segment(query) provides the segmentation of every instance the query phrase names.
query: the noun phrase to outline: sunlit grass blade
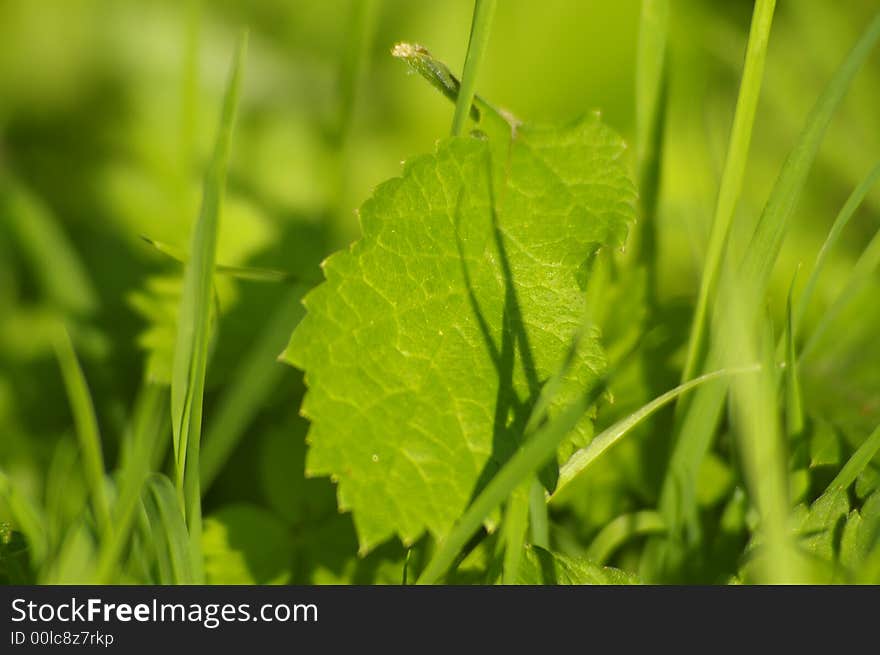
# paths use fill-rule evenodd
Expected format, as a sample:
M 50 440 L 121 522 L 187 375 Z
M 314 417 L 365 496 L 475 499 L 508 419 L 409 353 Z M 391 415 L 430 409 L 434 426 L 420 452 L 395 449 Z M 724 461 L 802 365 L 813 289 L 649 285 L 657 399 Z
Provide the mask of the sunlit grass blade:
M 171 407 L 176 467 L 176 485 L 191 534 L 194 555 L 200 551 L 201 521 L 199 466 L 203 396 L 209 348 L 212 287 L 222 200 L 235 114 L 239 98 L 244 55 L 248 38 L 245 33 L 241 38 L 235 55 L 224 101 L 217 140 L 205 179 L 201 211 L 194 229 L 189 256 L 185 269 L 171 386 Z M 196 562 L 196 577 L 201 579 L 201 567 L 197 557 Z
M 196 577 L 188 530 L 181 512 L 174 487 L 166 476 L 159 474 L 152 474 L 147 480 L 142 497 L 144 508 L 148 517 L 159 568 L 160 584 L 172 585 L 195 584 L 200 579 Z
M 246 352 L 238 369 L 217 404 L 217 409 L 207 427 L 201 461 L 202 494 L 206 493 L 236 447 L 268 394 L 275 388 L 286 368 L 278 362 L 278 354 L 283 349 L 293 329 L 305 312 L 299 299 L 302 294 L 300 289 L 285 296 L 275 314 L 255 339 L 251 348 Z
M 119 496 L 113 511 L 114 532 L 101 543 L 98 556 L 97 584 L 111 584 L 118 566 L 120 556 L 131 533 L 145 483 L 150 473 L 152 464 L 161 450 L 169 428 L 167 391 L 164 386 L 147 383 L 142 392 L 132 423 L 130 442 L 130 450 L 126 453 L 118 476 L 119 484 Z
M 84 479 L 89 490 L 92 507 L 99 534 L 106 538 L 112 531 L 112 525 L 109 500 L 106 493 L 104 460 L 100 435 L 92 397 L 69 336 L 65 328 L 60 328 L 55 344 L 56 353 L 72 411 L 82 459 Z
M 462 134 L 475 95 L 476 81 L 480 67 L 486 51 L 491 30 L 491 25 L 496 6 L 498 0 L 475 0 L 474 10 L 469 42 L 458 96 L 451 131 L 453 136 Z
M 551 499 L 560 497 L 567 486 L 600 456 L 636 426 L 663 407 L 687 392 L 701 385 L 712 381 L 757 370 L 757 365 L 719 370 L 701 376 L 685 383 L 663 394 L 605 430 L 594 438 L 587 446 L 575 452 L 560 469 L 559 481 Z
M 731 224 L 742 188 L 756 111 L 762 84 L 767 50 L 775 8 L 776 0 L 756 0 L 741 84 L 714 216 L 691 330 L 686 362 L 682 376 L 683 381 L 690 379 L 697 373 L 705 346 L 705 336 L 708 329 L 707 316 L 709 305 L 717 286 L 719 269 L 723 260 Z
M 619 516 L 607 524 L 592 541 L 587 552 L 587 557 L 598 566 L 604 564 L 614 552 L 630 539 L 641 536 L 660 534 L 665 531 L 665 524 L 661 515 L 654 511 L 647 510 Z
M 878 162 L 856 188 L 849 197 L 836 218 L 818 254 L 809 278 L 804 287 L 801 295 L 795 305 L 795 309 L 793 326 L 795 339 L 797 338 L 804 316 L 811 300 L 819 277 L 824 267 L 828 255 L 838 241 L 842 232 L 864 200 L 867 195 L 880 179 L 880 162 Z

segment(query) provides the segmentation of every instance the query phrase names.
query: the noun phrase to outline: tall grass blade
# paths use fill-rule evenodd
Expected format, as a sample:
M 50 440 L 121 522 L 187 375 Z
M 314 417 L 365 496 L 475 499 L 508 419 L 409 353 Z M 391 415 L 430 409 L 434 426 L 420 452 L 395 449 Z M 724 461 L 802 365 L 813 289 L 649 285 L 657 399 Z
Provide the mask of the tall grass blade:
M 488 43 L 492 20 L 498 0 L 475 0 L 475 4 L 468 47 L 460 88 L 457 98 L 451 133 L 454 136 L 463 134 L 465 124 L 475 96 L 476 80 Z
M 755 299 L 763 297 L 790 218 L 806 182 L 807 175 L 815 159 L 821 140 L 834 113 L 856 73 L 880 37 L 880 13 L 870 23 L 861 37 L 837 71 L 814 107 L 796 145 L 789 155 L 775 184 L 744 256 L 737 278 L 745 297 Z M 677 540 L 686 522 L 692 540 L 698 538 L 694 490 L 699 467 L 713 440 L 728 388 L 726 382 L 720 381 L 705 387 L 696 393 L 686 412 L 679 431 L 661 494 L 660 505 L 672 539 Z M 721 326 L 732 320 L 728 298 L 720 298 L 716 303 L 715 322 Z M 723 366 L 726 357 L 719 347 L 711 349 L 706 365 L 711 368 Z M 697 352 L 692 338 L 692 354 Z
M 708 308 L 717 286 L 719 271 L 723 260 L 731 224 L 741 191 L 751 140 L 753 125 L 762 84 L 768 43 L 776 4 L 775 0 L 757 0 L 754 9 L 743 74 L 728 148 L 728 152 L 722 177 L 703 270 L 682 379 L 686 381 L 696 374 L 704 351 Z
M 110 505 L 106 492 L 104 462 L 100 435 L 92 399 L 88 386 L 66 329 L 60 328 L 55 344 L 55 350 L 68 396 L 73 416 L 82 459 L 84 479 L 89 490 L 93 510 L 99 534 L 106 538 L 112 531 Z
M 164 386 L 147 383 L 143 390 L 134 416 L 129 450 L 126 454 L 118 476 L 119 484 L 119 496 L 113 511 L 114 532 L 101 543 L 98 556 L 97 584 L 110 584 L 117 570 L 120 556 L 131 534 L 144 486 L 158 453 L 163 448 L 169 425 L 167 392 Z
M 775 184 L 745 254 L 742 266 L 742 275 L 745 280 L 754 282 L 758 291 L 765 290 L 791 218 L 801 194 L 806 185 L 806 180 L 833 115 L 843 99 L 852 81 L 880 38 L 880 12 L 869 24 L 861 37 L 837 71 L 813 109 L 797 144 L 789 155 Z
M 175 350 L 171 389 L 171 407 L 176 467 L 176 485 L 193 542 L 194 553 L 200 550 L 201 522 L 199 463 L 203 396 L 210 338 L 210 321 L 213 279 L 220 214 L 234 119 L 239 98 L 243 63 L 247 40 L 246 32 L 241 38 L 234 58 L 224 101 L 217 140 L 205 179 L 201 211 L 192 238 L 189 260 L 185 266 L 183 291 Z M 198 559 L 195 572 L 201 577 Z

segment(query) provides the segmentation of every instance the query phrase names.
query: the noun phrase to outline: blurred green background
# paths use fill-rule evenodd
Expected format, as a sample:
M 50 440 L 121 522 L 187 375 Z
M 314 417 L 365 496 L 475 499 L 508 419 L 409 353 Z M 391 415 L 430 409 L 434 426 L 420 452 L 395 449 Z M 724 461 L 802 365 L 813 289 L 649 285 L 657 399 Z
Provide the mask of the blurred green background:
M 359 235 L 355 210 L 379 182 L 399 173 L 401 160 L 430 149 L 449 129 L 454 107 L 388 53 L 397 40 L 419 41 L 457 72 L 464 59 L 473 5 L 469 0 L 433 2 L 330 0 L 218 0 L 209 3 L 145 0 L 0 0 L 0 487 L 26 504 L 46 530 L 45 552 L 59 548 L 86 492 L 78 478 L 71 415 L 51 343 L 60 321 L 70 330 L 94 397 L 108 462 L 115 462 L 143 381 L 168 382 L 182 268 L 141 238 L 145 236 L 184 251 L 198 207 L 201 177 L 216 127 L 228 64 L 240 28 L 250 27 L 250 43 L 218 253 L 220 264 L 265 267 L 291 272 L 300 284 L 251 282 L 218 275 L 219 331 L 209 371 L 205 437 L 238 445 L 217 459 L 217 476 L 206 497 L 208 574 L 216 581 L 399 581 L 402 546 L 391 543 L 360 560 L 349 517 L 337 515 L 331 483 L 302 478 L 305 424 L 298 416 L 302 375 L 274 361 L 289 336 L 301 291 L 320 278 L 318 262 Z M 702 261 L 733 112 L 753 3 L 744 0 L 681 0 L 673 4 L 668 114 L 658 224 L 661 263 L 657 283 L 672 333 L 671 361 L 679 361 Z M 634 65 L 639 6 L 638 0 L 503 0 L 498 9 L 477 92 L 529 122 L 565 120 L 595 108 L 630 141 L 633 137 Z M 747 236 L 815 98 L 877 7 L 875 0 L 782 0 L 777 13 L 736 234 Z M 830 130 L 777 268 L 771 312 L 781 315 L 788 286 L 799 263 L 811 263 L 838 209 L 880 153 L 880 57 L 875 53 L 858 77 Z M 856 300 L 803 370 L 808 399 L 817 414 L 860 435 L 880 419 L 880 303 Z M 619 512 L 651 502 L 654 491 L 632 481 L 624 464 L 596 474 L 588 507 L 579 508 L 578 533 L 557 540 L 586 538 Z M 859 253 L 880 224 L 880 191 L 874 190 L 833 254 L 807 322 L 814 324 L 843 283 Z M 357 16 L 364 16 L 371 28 L 358 69 Z M 61 563 L 49 579 L 59 582 L 76 576 Z M 622 397 L 619 412 L 645 400 Z M 863 298 L 878 297 L 876 275 Z M 8 504 L 0 500 L 0 520 L 11 518 Z

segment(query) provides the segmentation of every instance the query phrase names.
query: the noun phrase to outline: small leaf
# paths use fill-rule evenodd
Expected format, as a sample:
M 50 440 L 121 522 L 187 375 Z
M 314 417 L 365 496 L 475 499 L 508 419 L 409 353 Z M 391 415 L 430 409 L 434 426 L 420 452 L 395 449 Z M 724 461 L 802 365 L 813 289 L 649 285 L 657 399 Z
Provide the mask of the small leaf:
M 526 546 L 518 580 L 518 584 L 531 585 L 627 585 L 639 584 L 638 578 L 634 575 L 621 570 L 597 565 L 585 558 L 576 558 L 554 553 L 536 546 Z

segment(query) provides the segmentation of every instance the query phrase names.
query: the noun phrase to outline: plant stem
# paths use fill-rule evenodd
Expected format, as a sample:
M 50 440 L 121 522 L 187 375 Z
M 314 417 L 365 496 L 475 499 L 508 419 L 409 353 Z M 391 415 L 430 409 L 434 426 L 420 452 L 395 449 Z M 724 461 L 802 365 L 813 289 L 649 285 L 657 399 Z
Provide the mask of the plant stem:
M 719 191 L 698 298 L 693 320 L 686 362 L 681 381 L 687 381 L 697 373 L 705 344 L 708 304 L 716 289 L 719 271 L 724 255 L 733 216 L 741 192 L 756 110 L 761 88 L 767 49 L 776 0 L 757 0 L 753 15 L 742 80 L 726 160 Z
M 451 132 L 453 136 L 461 135 L 474 98 L 478 71 L 487 47 L 492 18 L 497 4 L 496 0 L 475 0 L 475 5 L 470 36 L 460 89 L 456 104 Z

